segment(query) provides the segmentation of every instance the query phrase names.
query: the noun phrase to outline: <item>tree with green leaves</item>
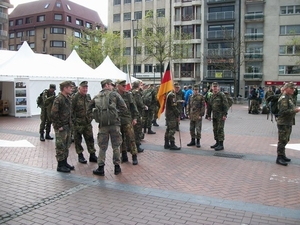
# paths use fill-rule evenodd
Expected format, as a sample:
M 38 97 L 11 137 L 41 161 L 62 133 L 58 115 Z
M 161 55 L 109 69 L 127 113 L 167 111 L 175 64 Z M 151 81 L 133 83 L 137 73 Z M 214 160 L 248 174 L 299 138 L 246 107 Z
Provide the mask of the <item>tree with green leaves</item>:
M 290 48 L 293 55 L 291 56 L 291 60 L 296 62 L 296 65 L 300 65 L 300 39 L 299 35 L 295 35 L 293 31 L 293 35 L 287 43 L 287 46 Z
M 107 55 L 108 55 L 115 64 L 120 66 L 128 64 L 127 58 L 123 56 L 124 46 L 123 40 L 122 40 L 119 32 L 117 33 L 108 32 L 103 29 L 90 30 L 92 29 L 85 29 L 81 31 L 81 38 L 74 37 L 74 36 L 70 38 L 69 42 L 73 50 L 74 48 L 83 61 L 93 68 L 97 67 L 103 62 Z

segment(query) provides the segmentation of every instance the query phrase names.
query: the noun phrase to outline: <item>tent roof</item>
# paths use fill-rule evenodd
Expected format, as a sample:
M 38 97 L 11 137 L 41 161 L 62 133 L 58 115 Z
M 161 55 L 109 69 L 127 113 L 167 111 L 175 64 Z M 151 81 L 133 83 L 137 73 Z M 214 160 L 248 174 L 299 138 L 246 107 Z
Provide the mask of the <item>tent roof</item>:
M 0 50 L 0 65 L 7 61 L 8 60 L 12 57 L 18 52 L 16 51 L 4 50 Z

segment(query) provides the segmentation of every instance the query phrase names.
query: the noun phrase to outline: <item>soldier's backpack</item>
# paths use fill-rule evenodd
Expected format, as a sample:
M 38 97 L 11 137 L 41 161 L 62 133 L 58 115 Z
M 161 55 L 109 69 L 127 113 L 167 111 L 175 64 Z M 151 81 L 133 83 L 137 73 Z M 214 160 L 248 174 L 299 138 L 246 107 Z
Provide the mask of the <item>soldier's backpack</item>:
M 97 95 L 96 95 L 94 99 L 95 103 L 95 107 L 93 110 L 93 117 L 98 124 L 99 122 L 99 127 L 114 125 L 117 120 L 118 116 L 116 105 L 109 97 L 111 91 L 101 92 Z
M 37 102 L 37 107 L 38 107 L 42 108 L 43 106 L 43 94 L 47 89 L 44 90 L 44 91 L 40 93 L 41 94 L 37 97 L 36 104 Z
M 273 123 L 273 117 L 274 115 L 275 119 L 277 118 L 279 114 L 278 101 L 280 97 L 280 95 L 271 95 L 273 96 L 269 96 L 266 100 L 266 104 L 268 108 L 269 113 L 267 116 L 267 120 L 269 118 L 269 114 L 272 114 L 271 115 L 271 120 Z
M 229 93 L 224 93 L 228 102 L 228 110 L 233 104 L 233 99 L 230 95 Z
M 153 90 L 149 91 L 147 91 L 143 94 L 142 99 L 144 104 L 148 106 L 150 106 L 152 104 L 153 94 Z

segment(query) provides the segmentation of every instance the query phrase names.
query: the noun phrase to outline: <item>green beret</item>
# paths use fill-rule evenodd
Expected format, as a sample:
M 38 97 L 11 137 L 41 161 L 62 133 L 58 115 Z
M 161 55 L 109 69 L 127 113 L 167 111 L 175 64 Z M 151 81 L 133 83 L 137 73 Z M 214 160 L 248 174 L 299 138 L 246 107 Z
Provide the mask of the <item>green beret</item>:
M 53 89 L 56 90 L 56 85 L 54 84 L 50 84 L 49 87 L 49 89 Z
M 82 87 L 87 87 L 88 85 L 88 81 L 83 81 L 78 85 Z
M 106 84 L 110 84 L 114 82 L 110 79 L 106 79 L 102 81 L 101 80 L 101 84 L 102 86 Z
M 60 84 L 60 88 L 61 90 L 65 87 L 73 86 L 72 87 L 74 86 L 72 81 L 65 81 L 61 83 Z

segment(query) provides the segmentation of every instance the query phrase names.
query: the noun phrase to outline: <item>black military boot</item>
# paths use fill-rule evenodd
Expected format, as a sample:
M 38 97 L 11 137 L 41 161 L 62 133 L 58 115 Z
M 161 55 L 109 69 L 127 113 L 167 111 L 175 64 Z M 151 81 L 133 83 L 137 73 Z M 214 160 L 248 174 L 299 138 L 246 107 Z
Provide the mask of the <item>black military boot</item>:
M 280 165 L 286 166 L 289 164 L 284 160 L 283 156 L 279 155 L 276 160 L 276 163 Z
M 200 143 L 200 139 L 197 139 L 196 146 L 198 148 L 202 147 L 201 146 Z
M 214 148 L 218 146 L 219 145 L 219 141 L 217 139 L 216 142 L 214 145 L 210 146 L 210 148 Z
M 45 139 L 49 140 L 53 140 L 54 138 L 50 136 L 49 132 L 46 132 L 46 136 Z
M 117 175 L 122 172 L 121 171 L 120 165 L 115 165 L 114 174 Z
M 170 150 L 180 150 L 181 148 L 177 146 L 176 146 L 174 141 L 171 141 L 170 148 Z
M 145 150 L 139 146 L 142 144 L 136 144 L 137 149 L 138 153 L 141 153 Z
M 95 170 L 93 170 L 93 174 L 100 176 L 104 176 L 105 172 L 104 174 L 104 165 L 101 166 L 100 166 Z
M 187 146 L 195 146 L 196 145 L 195 140 L 195 138 L 192 138 L 190 143 L 187 144 Z
M 94 154 L 96 153 L 91 153 L 89 158 L 89 162 L 97 162 L 98 159 L 96 155 Z
M 165 149 L 170 149 L 170 145 L 169 140 L 165 138 L 164 150 Z
M 287 162 L 290 162 L 291 160 L 292 159 L 288 158 L 284 155 L 283 157 L 282 155 L 283 160 Z
M 128 162 L 128 158 L 127 153 L 126 151 L 122 151 L 122 163 L 127 162 Z
M 147 133 L 147 128 L 145 126 L 143 132 L 146 133 Z
M 86 164 L 87 162 L 87 161 L 84 157 L 82 153 L 79 153 L 78 156 L 78 161 L 81 163 Z
M 44 134 L 45 133 L 40 133 L 40 141 L 45 141 Z
M 75 170 L 75 167 L 68 164 L 67 159 L 65 159 L 64 162 L 65 162 L 65 166 L 69 169 L 71 170 Z
M 154 126 L 158 127 L 159 125 L 158 123 L 157 125 L 156 119 L 152 121 L 153 126 Z
M 224 150 L 223 141 L 219 141 L 219 144 L 216 148 L 215 146 L 215 151 L 217 151 Z
M 137 155 L 132 155 L 132 163 L 133 165 L 137 165 L 138 164 Z
M 70 173 L 70 169 L 66 167 L 64 159 L 63 161 L 58 161 L 57 170 L 59 172 L 61 172 Z
M 156 134 L 156 132 L 152 131 L 151 128 L 148 128 L 148 134 Z

